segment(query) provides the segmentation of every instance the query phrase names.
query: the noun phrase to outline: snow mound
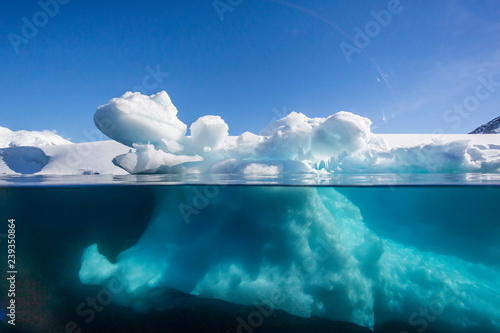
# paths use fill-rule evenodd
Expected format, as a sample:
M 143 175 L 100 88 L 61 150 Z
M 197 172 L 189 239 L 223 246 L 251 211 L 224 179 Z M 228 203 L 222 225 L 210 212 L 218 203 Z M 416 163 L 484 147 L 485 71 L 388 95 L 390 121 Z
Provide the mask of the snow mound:
M 0 127 L 0 148 L 12 147 L 29 146 L 37 147 L 41 146 L 52 145 L 56 145 L 71 144 L 71 142 L 65 139 L 60 136 L 54 131 L 50 131 L 46 130 L 42 131 L 28 131 L 24 130 L 18 131 L 12 131 L 9 129 L 4 127 Z
M 471 136 L 462 136 L 455 139 L 445 135 L 427 135 L 425 142 L 413 141 L 410 145 L 393 141 L 389 142 L 381 135 L 373 134 L 370 129 L 371 120 L 349 112 L 342 111 L 325 118 L 309 118 L 302 113 L 292 112 L 285 117 L 276 121 L 257 134 L 246 132 L 237 137 L 228 136 L 229 127 L 220 116 L 202 116 L 190 126 L 190 136 L 185 136 L 187 126 L 177 118 L 177 110 L 165 91 L 149 96 L 128 92 L 121 97 L 113 99 L 107 104 L 98 108 L 94 117 L 97 127 L 110 138 L 137 149 L 114 159 L 115 164 L 130 173 L 237 173 L 244 174 L 281 175 L 288 173 L 316 173 L 320 172 L 351 173 L 369 173 L 400 172 L 409 173 L 500 172 L 500 137 L 491 137 L 487 145 L 475 145 Z

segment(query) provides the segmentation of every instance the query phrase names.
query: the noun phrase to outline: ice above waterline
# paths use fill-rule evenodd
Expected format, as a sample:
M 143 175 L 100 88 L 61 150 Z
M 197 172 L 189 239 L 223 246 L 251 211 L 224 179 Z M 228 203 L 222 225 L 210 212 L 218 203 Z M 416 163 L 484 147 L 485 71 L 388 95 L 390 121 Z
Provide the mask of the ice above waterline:
M 187 127 L 176 116 L 178 111 L 171 101 L 168 95 L 164 92 L 149 96 L 145 96 L 139 93 L 126 92 L 122 97 L 112 99 L 108 104 L 99 107 L 95 114 L 94 119 L 95 125 L 106 135 L 112 139 L 129 146 L 135 143 L 151 143 L 157 145 L 170 141 L 175 142 L 185 135 Z
M 365 224 L 360 209 L 334 188 L 219 186 L 183 186 L 158 189 L 158 207 L 147 229 L 137 244 L 119 255 L 115 264 L 99 253 L 98 244 L 91 245 L 84 252 L 79 276 L 83 283 L 115 288 L 113 301 L 140 311 L 151 309 L 161 310 L 176 306 L 175 291 L 247 305 L 261 304 L 303 317 L 315 316 L 351 322 L 367 327 L 395 320 L 409 322 L 418 327 L 423 317 L 420 308 L 440 319 L 427 322 L 430 327 L 447 332 L 459 332 L 464 329 L 484 332 L 500 330 L 500 267 L 469 262 L 461 258 L 418 249 L 378 235 Z M 200 211 L 185 204 L 199 200 L 198 208 L 208 196 L 210 202 Z M 488 228 L 483 220 L 476 228 Z
M 402 147 L 397 143 L 386 140 L 384 136 L 371 133 L 371 120 L 343 110 L 325 118 L 309 118 L 301 113 L 293 112 L 265 128 L 258 134 L 246 132 L 238 136 L 228 136 L 229 127 L 221 117 L 213 115 L 203 116 L 190 125 L 190 136 L 186 135 L 188 127 L 177 118 L 177 110 L 165 91 L 149 96 L 129 92 L 99 107 L 94 116 L 95 125 L 107 136 L 134 149 L 128 153 L 115 157 L 114 163 L 130 173 L 231 173 L 277 175 L 300 173 L 334 172 L 341 173 L 374 172 L 411 173 L 434 172 L 498 172 L 500 168 L 500 139 L 491 136 L 492 145 L 475 145 L 465 136 L 452 139 L 445 135 L 427 135 L 425 142 L 416 142 L 411 146 Z

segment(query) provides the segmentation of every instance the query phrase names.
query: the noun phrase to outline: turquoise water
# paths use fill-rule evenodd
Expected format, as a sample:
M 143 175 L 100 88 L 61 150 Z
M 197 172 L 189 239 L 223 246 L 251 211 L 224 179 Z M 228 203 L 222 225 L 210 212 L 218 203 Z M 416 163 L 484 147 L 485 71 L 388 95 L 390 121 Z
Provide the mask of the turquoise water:
M 498 210 L 500 183 L 495 175 L 371 175 L 333 178 L 295 177 L 288 179 L 184 178 L 161 176 L 100 177 L 11 177 L 2 179 L 0 190 L 0 219 L 4 221 L 0 233 L 7 234 L 7 219 L 16 219 L 16 330 L 23 332 L 195 332 L 307 332 L 312 331 L 337 332 L 441 332 L 498 332 L 500 300 L 500 223 Z M 5 321 L 8 283 L 2 278 L 0 303 L 4 320 L 3 328 L 12 328 Z M 1 238 L 2 258 L 7 253 L 6 238 Z M 2 274 L 7 272 L 6 261 L 2 259 Z

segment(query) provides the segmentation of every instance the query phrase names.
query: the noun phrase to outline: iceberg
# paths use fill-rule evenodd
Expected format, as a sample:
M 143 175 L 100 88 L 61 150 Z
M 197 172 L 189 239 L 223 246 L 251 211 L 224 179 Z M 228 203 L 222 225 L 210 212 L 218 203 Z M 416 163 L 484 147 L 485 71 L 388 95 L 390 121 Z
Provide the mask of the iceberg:
M 98 128 L 110 138 L 135 149 L 114 159 L 114 164 L 131 174 L 152 173 L 210 174 L 215 173 L 262 174 L 327 173 L 436 173 L 495 172 L 500 171 L 500 137 L 495 135 L 489 138 L 487 145 L 473 143 L 481 139 L 466 136 L 427 134 L 423 141 L 414 141 L 410 146 L 371 132 L 371 120 L 342 110 L 326 118 L 310 118 L 301 113 L 293 112 L 263 129 L 259 134 L 246 132 L 238 136 L 228 136 L 229 127 L 221 117 L 213 115 L 203 116 L 190 125 L 190 136 L 186 135 L 188 127 L 177 118 L 177 111 L 166 91 L 149 96 L 128 92 L 97 109 L 94 120 Z M 405 141 L 404 136 L 400 136 L 401 141 Z M 220 166 L 233 166 L 229 169 Z
M 177 117 L 177 109 L 172 103 L 169 96 L 164 92 L 148 96 L 137 93 L 126 92 L 122 97 L 113 99 L 105 105 L 99 107 L 94 116 L 94 122 L 97 128 L 110 138 L 123 144 L 132 147 L 133 143 L 146 144 L 153 144 L 160 147 L 167 142 L 175 142 L 185 135 L 186 127 Z
M 386 220 L 384 210 L 399 212 L 403 208 L 380 205 L 378 198 L 389 198 L 392 188 L 384 187 L 378 193 L 352 188 L 230 185 L 213 183 L 206 185 L 158 186 L 156 190 L 156 209 L 145 232 L 136 244 L 124 251 L 112 263 L 99 249 L 99 244 L 92 244 L 83 251 L 79 276 L 82 283 L 113 289 L 113 302 L 142 312 L 153 310 L 161 311 L 179 306 L 180 294 L 281 311 L 301 317 L 317 317 L 353 323 L 368 328 L 395 321 L 408 323 L 421 331 L 428 327 L 445 332 L 498 332 L 500 328 L 500 254 L 497 243 L 497 229 L 490 227 L 498 215 L 478 217 L 473 233 L 464 232 L 462 220 L 469 214 L 460 209 L 448 209 L 450 215 L 433 220 L 429 210 L 413 207 L 405 214 Z M 229 136 L 229 125 L 219 116 L 211 115 L 202 116 L 188 127 L 177 118 L 177 112 L 166 92 L 148 96 L 129 92 L 98 108 L 94 118 L 97 125 L 108 124 L 102 133 L 130 147 L 129 151 L 114 158 L 112 163 L 131 174 L 148 174 L 243 175 L 245 179 L 276 179 L 278 184 L 288 175 L 303 174 L 315 175 L 389 173 L 495 173 L 500 171 L 500 137 L 475 135 L 379 135 L 371 132 L 371 120 L 343 110 L 325 118 L 310 118 L 301 113 L 293 112 L 269 125 L 257 134 L 246 132 L 238 136 Z M 438 200 L 417 186 L 409 192 L 399 190 L 403 203 L 435 201 L 424 207 L 435 207 Z M 481 195 L 494 195 L 488 206 L 498 201 L 498 194 L 483 189 Z M 440 189 L 441 196 L 458 196 Z M 420 233 L 425 239 L 415 239 Z
M 106 202 L 97 203 L 96 213 L 78 220 L 80 231 L 88 227 L 88 222 L 104 211 L 107 215 L 94 221 L 98 231 L 106 220 L 114 239 L 120 232 L 127 235 L 119 247 L 111 250 L 113 242 L 93 231 L 81 239 L 70 258 L 76 284 L 82 289 L 93 290 L 101 286 L 99 293 L 116 310 L 136 311 L 159 317 L 201 303 L 210 305 L 225 304 L 225 319 L 240 308 L 252 309 L 247 319 L 235 315 L 231 325 L 240 333 L 257 327 L 254 312 L 266 317 L 274 311 L 289 318 L 317 318 L 303 321 L 346 322 L 362 330 L 404 327 L 420 331 L 461 332 L 500 332 L 500 253 L 497 205 L 499 201 L 500 135 L 377 134 L 372 132 L 370 119 L 343 110 L 326 117 L 311 118 L 299 112 L 292 112 L 256 133 L 245 132 L 237 136 L 229 135 L 229 125 L 218 115 L 204 115 L 188 126 L 178 118 L 178 111 L 165 91 L 149 96 L 129 92 L 96 109 L 94 120 L 98 130 L 85 136 L 94 140 L 106 135 L 112 140 L 72 143 L 51 132 L 30 133 L 0 128 L 0 173 L 27 175 L 93 175 L 82 177 L 5 177 L 5 183 L 30 186 L 39 178 L 46 185 L 76 181 L 76 185 L 95 183 L 146 185 L 147 190 L 138 192 L 127 189 L 115 198 L 117 186 L 96 186 L 92 191 L 75 186 L 69 193 L 100 193 L 116 200 L 112 209 Z M 124 197 L 133 212 L 147 211 L 142 221 L 122 223 L 128 211 L 122 211 Z M 32 193 L 14 190 L 8 202 L 18 203 L 17 193 Z M 77 216 L 88 209 L 83 207 L 64 216 Z M 37 218 L 25 219 L 40 227 Z M 25 207 L 16 205 L 20 217 Z M 54 201 L 48 194 L 45 204 Z M 70 217 L 60 221 L 65 227 Z

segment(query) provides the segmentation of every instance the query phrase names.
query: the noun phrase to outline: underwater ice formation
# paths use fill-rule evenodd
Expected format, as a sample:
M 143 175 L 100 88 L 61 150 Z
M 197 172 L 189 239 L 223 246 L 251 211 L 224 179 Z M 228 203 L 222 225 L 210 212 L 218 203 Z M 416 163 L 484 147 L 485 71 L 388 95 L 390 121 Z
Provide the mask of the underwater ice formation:
M 236 137 L 228 135 L 228 126 L 221 117 L 209 115 L 201 117 L 190 126 L 190 136 L 186 136 L 187 126 L 177 118 L 177 110 L 165 91 L 149 96 L 128 92 L 121 97 L 112 99 L 108 104 L 99 107 L 94 116 L 95 125 L 107 136 L 134 149 L 130 152 L 115 158 L 114 163 L 130 173 L 252 173 L 268 175 L 273 173 L 277 175 L 300 173 L 330 172 L 343 173 L 373 172 L 378 173 L 390 172 L 414 173 L 437 172 L 498 172 L 500 168 L 500 138 L 490 137 L 492 145 L 473 145 L 467 135 L 451 138 L 445 135 L 427 135 L 424 142 L 418 141 L 408 146 L 386 140 L 385 136 L 372 133 L 370 129 L 371 120 L 348 112 L 342 111 L 325 118 L 309 118 L 301 113 L 293 112 L 262 130 L 260 134 L 246 132 Z
M 119 280 L 122 287 L 113 296 L 114 302 L 143 311 L 150 309 L 162 310 L 176 305 L 175 291 L 252 306 L 261 302 L 270 307 L 303 317 L 315 316 L 351 322 L 367 327 L 395 320 L 414 323 L 422 317 L 418 311 L 425 309 L 438 319 L 428 323 L 430 327 L 447 332 L 459 332 L 463 329 L 485 332 L 500 331 L 500 267 L 470 262 L 458 256 L 445 255 L 430 251 L 423 252 L 414 247 L 375 234 L 365 223 L 358 207 L 333 188 L 248 186 L 211 187 L 203 186 L 170 186 L 158 188 L 159 202 L 155 216 L 137 244 L 119 255 L 115 264 L 99 253 L 98 244 L 91 245 L 84 251 L 80 273 L 82 283 L 108 286 Z M 490 221 L 477 220 L 475 228 L 487 228 Z M 202 200 L 210 200 L 201 210 Z M 190 204 L 197 200 L 199 210 Z

